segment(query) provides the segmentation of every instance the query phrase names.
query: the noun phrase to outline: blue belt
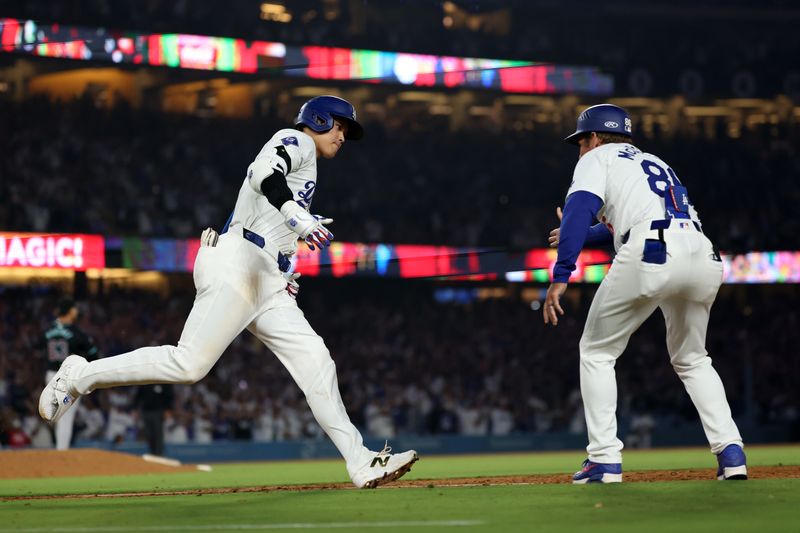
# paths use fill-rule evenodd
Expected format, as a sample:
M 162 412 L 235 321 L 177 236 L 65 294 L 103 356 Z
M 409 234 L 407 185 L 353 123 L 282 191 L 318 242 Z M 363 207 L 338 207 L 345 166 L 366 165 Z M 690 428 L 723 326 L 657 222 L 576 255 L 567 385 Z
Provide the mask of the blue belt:
M 265 243 L 265 238 L 250 230 L 243 228 L 243 237 L 260 248 L 264 249 Z M 278 252 L 277 259 L 279 270 L 283 272 L 288 272 L 291 267 L 291 263 L 290 259 L 280 252 Z
M 669 228 L 671 223 L 676 219 L 669 219 L 653 220 L 650 225 L 650 230 L 658 230 L 659 239 L 657 240 L 663 241 L 663 230 Z M 630 236 L 630 229 L 621 237 L 621 243 L 625 244 L 628 240 Z M 692 220 L 691 222 L 697 231 L 702 233 L 702 230 L 698 222 Z M 685 220 L 679 220 L 677 221 L 683 223 L 688 222 Z
M 651 222 L 650 230 L 654 230 L 661 229 L 665 229 L 669 228 L 671 223 L 676 220 L 683 223 L 687 222 L 686 220 L 672 219 L 665 219 L 661 220 L 655 220 Z M 701 228 L 698 222 L 692 220 L 691 222 L 697 231 L 702 232 Z

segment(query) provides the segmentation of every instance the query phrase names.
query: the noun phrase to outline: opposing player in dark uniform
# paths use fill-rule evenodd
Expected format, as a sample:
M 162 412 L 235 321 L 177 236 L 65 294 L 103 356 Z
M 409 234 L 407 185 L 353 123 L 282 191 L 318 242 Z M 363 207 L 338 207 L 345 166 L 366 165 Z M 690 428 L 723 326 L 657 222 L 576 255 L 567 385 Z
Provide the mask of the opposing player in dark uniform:
M 46 384 L 52 379 L 63 361 L 71 354 L 78 354 L 89 360 L 97 359 L 98 351 L 93 339 L 79 328 L 76 324 L 79 312 L 74 300 L 70 298 L 63 298 L 58 303 L 56 310 L 56 318 L 51 325 L 42 335 L 40 345 L 44 348 L 47 364 Z M 55 431 L 56 449 L 61 450 L 69 449 L 71 443 L 73 431 L 73 425 L 77 410 L 73 408 L 55 423 Z

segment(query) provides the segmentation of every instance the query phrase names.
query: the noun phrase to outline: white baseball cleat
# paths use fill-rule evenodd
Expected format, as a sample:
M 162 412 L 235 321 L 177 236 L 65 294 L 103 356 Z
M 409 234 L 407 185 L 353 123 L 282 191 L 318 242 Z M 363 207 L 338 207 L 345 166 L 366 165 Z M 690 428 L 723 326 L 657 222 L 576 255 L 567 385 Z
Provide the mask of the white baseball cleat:
M 391 448 L 387 443 L 382 451 L 378 452 L 372 460 L 357 471 L 350 477 L 357 488 L 375 488 L 381 485 L 389 483 L 398 479 L 410 471 L 413 464 L 419 459 L 416 451 L 412 450 L 397 454 L 391 454 Z
M 71 382 L 69 378 L 70 374 L 76 367 L 88 364 L 85 358 L 77 355 L 69 355 L 62 363 L 58 371 L 41 393 L 39 400 L 39 413 L 42 418 L 48 422 L 55 423 L 75 402 L 78 396 L 71 391 Z

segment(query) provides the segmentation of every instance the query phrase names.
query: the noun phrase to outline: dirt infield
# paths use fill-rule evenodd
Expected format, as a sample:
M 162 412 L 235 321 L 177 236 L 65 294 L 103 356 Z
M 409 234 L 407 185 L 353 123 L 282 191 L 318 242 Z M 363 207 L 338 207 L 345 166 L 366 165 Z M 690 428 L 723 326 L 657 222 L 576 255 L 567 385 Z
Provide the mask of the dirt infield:
M 190 471 L 196 471 L 196 466 L 171 466 L 145 461 L 141 456 L 93 449 L 76 449 L 67 451 L 44 450 L 13 450 L 0 452 L 0 479 L 12 479 L 52 477 L 94 476 L 107 476 Z
M 195 465 L 169 466 L 148 462 L 137 456 L 120 453 L 89 449 L 62 452 L 48 451 L 16 451 L 0 453 L 0 478 L 22 478 L 101 475 L 124 475 L 189 471 L 196 471 Z M 285 485 L 215 488 L 174 491 L 154 491 L 129 493 L 79 494 L 72 495 L 4 497 L 0 500 L 39 499 L 77 499 L 90 498 L 197 495 L 286 491 L 338 490 L 355 488 L 349 483 L 331 483 L 325 484 Z M 529 475 L 440 479 L 401 480 L 380 489 L 423 488 L 516 485 L 566 484 L 572 480 L 569 474 Z M 700 469 L 627 472 L 623 475 L 625 482 L 650 482 L 704 480 L 714 479 L 714 469 Z M 800 478 L 800 465 L 748 467 L 749 479 L 786 478 Z

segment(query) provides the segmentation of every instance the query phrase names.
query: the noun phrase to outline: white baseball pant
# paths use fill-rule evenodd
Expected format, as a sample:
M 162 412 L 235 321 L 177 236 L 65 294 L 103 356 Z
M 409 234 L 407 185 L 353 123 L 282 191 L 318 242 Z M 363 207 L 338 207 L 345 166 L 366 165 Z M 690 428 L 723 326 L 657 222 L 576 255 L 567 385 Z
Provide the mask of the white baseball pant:
M 75 391 L 80 394 L 87 394 L 96 389 L 138 384 L 169 383 L 194 384 L 207 374 L 233 340 L 245 329 L 257 336 L 282 362 L 304 394 L 315 418 L 343 456 L 351 474 L 370 460 L 373 455 L 364 445 L 361 434 L 351 422 L 341 399 L 334 363 L 322 339 L 313 330 L 294 299 L 285 291 L 286 281 L 277 265 L 277 252 L 268 244 L 262 249 L 243 238 L 241 226 L 235 225 L 221 236 L 216 247 L 201 247 L 195 263 L 194 278 L 197 294 L 177 346 L 148 347 L 91 362 L 78 370 L 72 378 Z
M 67 411 L 62 416 L 55 424 L 54 430 L 55 436 L 55 446 L 57 450 L 66 450 L 70 448 L 73 433 L 74 423 L 78 410 L 79 400 L 76 400 L 72 407 Z M 46 384 L 50 382 L 57 372 L 49 369 L 46 374 Z
M 650 229 L 650 221 L 632 227 L 628 242 L 620 248 L 606 277 L 601 284 L 592 302 L 580 344 L 580 381 L 589 439 L 588 460 L 600 463 L 620 463 L 623 444 L 618 438 L 616 416 L 617 392 L 614 366 L 617 358 L 622 354 L 630 337 L 658 306 L 666 320 L 667 346 L 672 366 L 682 381 L 700 416 L 712 453 L 719 453 L 729 444 L 742 444 L 741 436 L 732 418 L 723 385 L 705 348 L 706 334 L 710 310 L 722 281 L 723 263 L 713 260 L 713 244 L 690 223 L 673 222 L 663 233 L 668 255 L 666 264 L 651 264 L 642 261 L 645 239 L 657 239 L 658 231 Z

